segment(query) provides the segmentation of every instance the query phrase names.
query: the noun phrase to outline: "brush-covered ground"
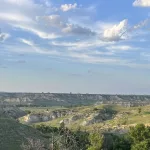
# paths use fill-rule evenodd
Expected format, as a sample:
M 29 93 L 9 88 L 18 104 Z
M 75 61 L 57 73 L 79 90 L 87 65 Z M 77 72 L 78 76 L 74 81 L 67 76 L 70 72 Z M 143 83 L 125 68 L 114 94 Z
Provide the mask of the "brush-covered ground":
M 21 147 L 23 143 L 27 143 L 29 138 L 30 139 L 31 139 L 45 141 L 45 139 L 41 133 L 33 128 L 29 126 L 21 124 L 12 119 L 8 118 L 0 118 L 0 150 L 19 150 L 23 149 Z
M 65 110 L 69 112 L 70 113 L 57 117 L 53 117 L 53 119 L 49 119 L 49 121 L 45 121 L 30 123 L 28 124 L 42 124 L 49 125 L 53 127 L 59 127 L 62 122 L 69 128 L 74 130 L 78 129 L 87 130 L 89 131 L 94 129 L 95 127 L 101 129 L 99 130 L 104 130 L 108 131 L 112 130 L 116 130 L 122 129 L 121 133 L 122 132 L 126 132 L 126 128 L 127 129 L 131 126 L 142 123 L 146 125 L 150 125 L 150 106 L 132 107 L 125 107 L 114 105 L 99 105 L 95 106 L 90 106 L 74 107 L 70 108 L 52 107 L 37 107 L 31 108 L 33 107 L 25 107 L 20 109 L 24 110 L 29 113 L 28 115 L 19 119 L 21 123 L 25 123 L 26 124 L 25 118 L 28 116 L 34 115 L 47 116 L 53 112 L 58 112 L 60 113 Z
M 150 144 L 150 128 L 145 126 L 150 126 L 150 106 L 132 107 L 125 107 L 114 105 L 94 105 L 92 106 L 70 107 L 71 108 L 59 107 L 24 107 L 20 108 L 4 106 L 0 106 L 0 150 L 29 150 L 33 149 L 38 150 L 80 150 L 78 149 L 89 150 L 103 149 L 110 150 L 137 150 L 143 148 L 142 150 L 149 150 Z M 131 129 L 128 127 L 137 125 L 135 128 Z M 130 137 L 126 137 L 127 134 Z M 137 136 L 141 136 L 142 134 L 142 138 Z M 138 125 L 142 123 L 143 125 Z

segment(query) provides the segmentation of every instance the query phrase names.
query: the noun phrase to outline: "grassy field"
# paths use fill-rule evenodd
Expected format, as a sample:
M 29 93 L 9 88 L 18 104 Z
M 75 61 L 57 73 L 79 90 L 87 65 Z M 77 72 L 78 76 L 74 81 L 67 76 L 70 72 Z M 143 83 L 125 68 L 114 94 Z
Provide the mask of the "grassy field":
M 39 113 L 44 112 L 48 110 L 48 111 L 52 111 L 62 109 L 68 109 L 68 108 L 56 106 L 52 106 L 54 107 L 20 107 L 21 110 L 26 111 L 30 111 L 32 113 Z
M 110 128 L 115 128 L 116 126 L 120 128 L 122 127 L 124 128 L 128 128 L 128 127 L 136 124 L 143 123 L 147 125 L 150 125 L 150 106 L 132 107 L 125 107 L 114 105 L 100 105 L 96 106 L 91 106 L 75 107 L 71 108 L 53 107 L 41 107 L 35 108 L 37 107 L 29 108 L 21 108 L 24 110 L 29 110 L 34 113 L 42 113 L 46 111 L 47 110 L 51 111 L 65 109 L 70 109 L 75 110 L 76 114 L 82 114 L 84 115 L 91 114 L 95 112 L 96 109 L 97 111 L 105 109 L 105 107 L 109 108 L 112 112 L 116 112 L 115 113 L 112 119 L 106 120 L 102 122 L 93 124 L 88 126 L 85 126 L 81 125 L 85 118 L 79 119 L 67 125 L 68 127 L 74 130 L 78 128 L 80 128 L 84 130 L 91 130 L 95 127 L 97 127 L 101 129 Z M 58 118 L 51 121 L 46 122 L 42 122 L 43 125 L 44 124 L 57 127 L 60 125 L 60 121 L 62 120 L 71 118 L 75 114 L 71 115 L 68 115 L 64 117 Z M 37 124 L 41 124 L 41 123 L 35 123 Z M 140 108 L 140 113 L 139 111 Z

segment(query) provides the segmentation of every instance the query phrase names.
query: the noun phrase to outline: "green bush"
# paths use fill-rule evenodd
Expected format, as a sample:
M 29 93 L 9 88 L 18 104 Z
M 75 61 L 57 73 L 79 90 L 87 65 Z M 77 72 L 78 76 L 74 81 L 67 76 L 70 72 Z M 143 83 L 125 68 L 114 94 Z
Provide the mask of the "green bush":
M 90 147 L 89 145 L 88 150 L 101 150 L 102 149 L 104 138 L 103 140 L 103 135 L 102 135 L 99 133 L 91 133 L 89 136 Z
M 149 150 L 150 148 L 150 127 L 147 127 L 143 124 L 139 124 L 134 127 L 131 127 L 128 133 L 124 135 L 105 134 L 101 134 L 100 132 L 91 132 L 93 133 L 84 132 L 79 129 L 76 131 L 72 131 L 67 128 L 64 126 L 59 127 L 59 128 L 47 126 L 42 124 L 40 125 L 36 125 L 35 128 L 45 134 L 49 138 L 50 144 L 48 145 L 53 145 L 53 149 L 56 150 L 64 149 L 75 150 L 81 150 L 79 149 L 86 150 L 97 150 L 106 149 L 106 146 L 108 150 Z
M 113 148 L 111 149 L 116 150 L 130 150 L 131 148 L 131 143 L 129 139 L 129 137 L 123 136 L 113 136 Z

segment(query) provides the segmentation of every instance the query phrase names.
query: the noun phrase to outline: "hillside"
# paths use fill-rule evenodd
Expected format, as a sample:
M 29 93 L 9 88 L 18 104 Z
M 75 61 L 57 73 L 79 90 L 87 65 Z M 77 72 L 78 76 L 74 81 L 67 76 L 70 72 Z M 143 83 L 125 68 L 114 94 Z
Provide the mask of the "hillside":
M 39 139 L 44 140 L 44 139 L 40 133 L 34 129 L 30 127 L 19 123 L 12 119 L 4 118 L 0 118 L 0 149 L 3 150 L 21 150 L 21 148 L 20 146 L 24 143 L 26 143 L 28 138 L 31 139 Z
M 22 124 L 17 121 L 18 118 L 23 116 L 27 114 L 22 110 L 14 106 L 1 104 L 0 107 L 0 150 L 21 150 L 21 146 L 23 143 L 27 143 L 29 138 L 30 139 L 36 140 L 41 139 L 42 141 L 46 140 L 42 137 L 41 133 L 34 129 L 29 126 L 25 125 Z
M 26 115 L 26 113 L 20 109 L 14 106 L 10 105 L 8 105 L 0 104 L 0 117 L 7 118 L 12 118 L 16 119 L 25 115 Z
M 129 126 L 133 126 L 140 123 L 144 123 L 146 125 L 150 125 L 150 105 L 146 106 L 136 107 L 124 107 L 116 105 L 100 105 L 94 106 L 86 106 L 60 109 L 47 107 L 33 109 L 29 107 L 22 109 L 30 111 L 31 113 L 21 118 L 20 117 L 20 121 L 26 124 L 44 124 L 52 126 L 57 126 L 58 128 L 62 122 L 68 127 L 72 129 L 76 129 L 80 128 L 84 130 L 92 130 L 96 127 L 100 130 L 110 131 L 110 130 L 118 132 L 125 132 L 128 130 Z
M 83 105 L 102 104 L 115 104 L 125 106 L 137 106 L 150 104 L 150 96 L 146 95 L 114 95 L 94 94 L 75 94 L 69 93 L 71 94 L 63 93 L 0 93 L 0 102 L 12 105 L 16 105 L 21 106 L 25 105 L 40 106 L 78 106 Z

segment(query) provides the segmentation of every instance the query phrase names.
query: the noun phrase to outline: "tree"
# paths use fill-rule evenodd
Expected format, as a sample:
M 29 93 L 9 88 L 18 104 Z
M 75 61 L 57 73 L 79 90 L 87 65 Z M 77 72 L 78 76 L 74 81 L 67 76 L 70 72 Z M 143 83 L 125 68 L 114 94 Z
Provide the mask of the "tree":
M 131 148 L 131 143 L 128 137 L 124 136 L 118 136 L 114 135 L 113 138 L 113 148 L 111 149 L 116 150 L 130 150 Z
M 145 150 L 149 150 L 150 146 L 150 127 L 145 127 L 145 125 L 143 124 L 140 124 L 136 125 L 137 126 L 131 128 L 129 132 L 129 135 L 132 141 L 132 146 L 131 150 L 142 150 L 140 149 Z
M 99 133 L 91 133 L 89 136 L 89 140 L 91 145 L 89 146 L 88 150 L 101 150 L 103 145 L 103 141 L 104 141 L 103 135 L 102 135 Z
M 134 127 L 131 127 L 129 133 L 130 136 L 133 141 L 133 143 L 138 143 L 150 138 L 150 128 L 149 127 L 145 127 L 145 125 L 143 124 L 139 124 Z
M 149 150 L 150 148 L 150 140 L 145 140 L 141 142 L 134 145 L 133 144 L 131 150 Z

